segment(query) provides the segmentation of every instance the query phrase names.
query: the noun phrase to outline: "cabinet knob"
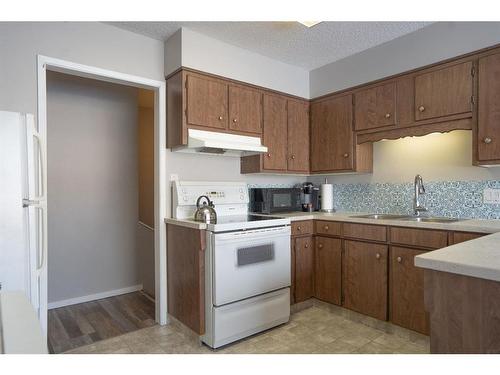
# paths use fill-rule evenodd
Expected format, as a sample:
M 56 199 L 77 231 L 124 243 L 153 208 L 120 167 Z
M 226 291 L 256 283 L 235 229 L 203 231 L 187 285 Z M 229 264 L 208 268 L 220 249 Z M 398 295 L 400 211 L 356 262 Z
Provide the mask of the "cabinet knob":
M 328 231 L 329 230 L 329 226 L 327 225 L 325 225 L 324 228 L 324 230 Z
M 343 156 L 344 158 L 348 158 L 349 154 L 348 153 L 344 153 Z
M 310 245 L 306 243 L 304 246 L 306 247 L 304 248 L 308 248 L 309 246 Z
M 223 117 L 221 116 L 218 117 L 219 120 L 223 120 Z
M 295 159 L 295 155 L 291 155 L 291 159 Z
M 385 116 L 385 118 L 390 118 L 391 116 L 391 114 L 390 113 L 386 113 Z
M 421 106 L 417 109 L 421 112 L 424 112 L 425 111 L 425 107 L 423 106 Z
M 402 262 L 402 257 L 398 256 L 397 258 L 397 262 L 400 263 Z
M 301 231 L 301 227 L 299 225 L 297 228 L 297 231 Z
M 490 144 L 492 141 L 493 140 L 489 137 L 485 137 L 483 140 L 484 143 L 486 144 Z
M 267 157 L 271 157 L 271 153 L 267 153 Z
M 323 244 L 319 244 L 318 246 L 320 250 L 321 249 L 323 248 Z
M 381 254 L 379 253 L 376 254 L 376 259 L 380 259 L 381 258 Z
M 238 122 L 237 121 L 236 117 L 235 119 L 234 117 L 232 121 L 234 122 L 232 123 L 234 123 Z

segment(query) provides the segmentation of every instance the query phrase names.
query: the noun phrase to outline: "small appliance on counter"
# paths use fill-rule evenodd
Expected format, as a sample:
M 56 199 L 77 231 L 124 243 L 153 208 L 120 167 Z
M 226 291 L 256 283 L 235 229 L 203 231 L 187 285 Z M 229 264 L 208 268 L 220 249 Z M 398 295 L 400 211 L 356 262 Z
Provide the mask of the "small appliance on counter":
M 269 214 L 279 212 L 284 212 L 301 211 L 302 196 L 302 189 L 298 187 L 294 187 L 292 188 L 250 188 L 250 208 L 251 212 L 258 213 Z
M 302 196 L 301 201 L 302 211 L 309 212 L 318 211 L 320 207 L 319 200 L 319 188 L 311 182 L 305 182 L 302 187 Z
M 321 185 L 320 189 L 321 203 L 321 209 L 319 209 L 323 212 L 334 212 L 333 191 L 333 185 L 328 183 L 328 181 L 326 177 L 325 179 L 325 183 Z
M 215 210 L 215 206 L 211 200 L 206 195 L 202 195 L 197 198 L 196 204 L 196 211 L 194 215 L 194 220 L 197 221 L 207 223 L 217 223 L 217 215 Z M 202 206 L 200 206 L 200 200 L 205 199 Z

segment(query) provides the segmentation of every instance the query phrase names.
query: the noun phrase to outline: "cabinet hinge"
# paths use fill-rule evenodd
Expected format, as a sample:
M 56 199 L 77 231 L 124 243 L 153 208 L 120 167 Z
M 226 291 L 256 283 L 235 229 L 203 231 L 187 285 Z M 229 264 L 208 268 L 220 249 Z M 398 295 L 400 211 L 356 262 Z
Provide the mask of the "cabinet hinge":
M 475 69 L 474 65 L 471 69 L 471 76 L 474 77 L 475 75 Z
M 473 94 L 471 97 L 471 104 L 474 105 L 475 105 L 475 98 Z

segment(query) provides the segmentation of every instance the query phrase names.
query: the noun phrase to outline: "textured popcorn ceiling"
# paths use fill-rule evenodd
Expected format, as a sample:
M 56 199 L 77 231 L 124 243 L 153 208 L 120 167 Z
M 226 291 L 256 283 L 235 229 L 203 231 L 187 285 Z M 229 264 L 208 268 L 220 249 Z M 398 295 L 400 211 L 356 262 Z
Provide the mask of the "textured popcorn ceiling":
M 181 27 L 186 27 L 192 30 L 225 42 L 263 55 L 290 64 L 311 70 L 415 31 L 430 24 L 430 22 L 323 22 L 309 29 L 298 22 L 112 22 L 111 25 L 160 40 L 166 40 Z

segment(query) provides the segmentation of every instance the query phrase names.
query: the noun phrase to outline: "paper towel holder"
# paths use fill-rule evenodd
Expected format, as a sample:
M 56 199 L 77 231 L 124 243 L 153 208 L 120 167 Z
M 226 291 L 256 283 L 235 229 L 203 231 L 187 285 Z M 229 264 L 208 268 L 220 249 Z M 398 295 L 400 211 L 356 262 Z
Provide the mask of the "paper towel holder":
M 321 202 L 320 207 L 321 205 L 320 211 L 323 212 L 328 213 L 332 213 L 336 211 L 333 207 L 333 186 L 332 184 L 328 184 L 328 181 L 326 177 L 325 179 L 325 183 L 321 185 L 320 189 L 321 195 Z M 328 204 L 326 204 L 325 195 L 325 194 L 329 194 Z

